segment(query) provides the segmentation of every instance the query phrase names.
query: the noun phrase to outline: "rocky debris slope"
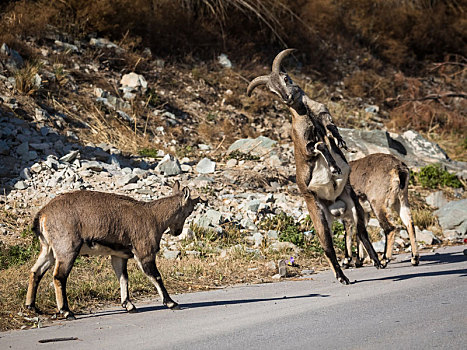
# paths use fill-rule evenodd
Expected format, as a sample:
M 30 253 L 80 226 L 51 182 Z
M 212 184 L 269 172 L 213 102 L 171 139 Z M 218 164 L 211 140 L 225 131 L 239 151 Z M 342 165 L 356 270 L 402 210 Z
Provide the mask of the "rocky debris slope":
M 108 144 L 90 144 L 83 146 L 62 135 L 56 130 L 37 123 L 28 123 L 21 119 L 1 117 L 0 121 L 1 131 L 1 147 L 0 157 L 3 174 L 18 174 L 5 184 L 4 207 L 16 211 L 23 222 L 28 220 L 37 210 L 55 196 L 61 193 L 79 189 L 103 191 L 125 194 L 140 200 L 153 200 L 169 194 L 171 183 L 176 180 L 198 192 L 208 196 L 209 203 L 200 205 L 186 225 L 183 235 L 177 238 L 165 237 L 163 255 L 167 258 L 177 258 L 180 254 L 176 241 L 192 236 L 190 224 L 221 234 L 227 225 L 235 225 L 249 236 L 250 247 L 239 247 L 255 252 L 265 238 L 276 242 L 271 245 L 272 249 L 281 249 L 285 245 L 299 252 L 299 248 L 288 242 L 278 242 L 278 232 L 262 230 L 257 224 L 267 215 L 274 215 L 284 212 L 299 221 L 306 217 L 307 211 L 294 180 L 295 169 L 292 145 L 279 143 L 263 136 L 253 139 L 243 139 L 233 142 L 223 160 L 212 159 L 210 146 L 202 146 L 201 160 L 196 161 L 186 157 L 180 159 L 160 151 L 157 159 L 125 154 Z M 465 200 L 450 203 L 445 200 L 438 213 L 447 240 L 456 241 L 466 236 L 465 213 Z M 394 150 L 379 145 L 381 132 L 377 131 L 373 137 L 357 138 L 358 133 L 344 130 L 345 137 L 350 147 L 360 146 L 359 152 L 384 151 Z M 391 138 L 403 140 L 406 154 L 417 154 L 417 143 L 421 141 L 432 147 L 424 149 L 428 155 L 431 150 L 439 150 L 438 155 L 443 154 L 439 148 L 418 136 L 415 145 L 402 136 L 392 134 Z M 429 231 L 416 229 L 420 244 L 439 244 L 439 238 Z M 19 237 L 12 228 L 4 226 L 0 238 L 5 243 Z M 396 243 L 399 250 L 408 246 L 408 234 L 402 230 Z M 377 250 L 384 249 L 383 241 L 374 243 Z M 454 220 L 455 224 L 448 224 L 446 216 Z M 376 220 L 371 220 L 370 226 L 379 226 Z M 409 159 L 409 165 L 420 165 L 421 159 L 412 164 Z M 187 254 L 200 254 L 187 248 Z M 368 140 L 377 140 L 373 144 Z M 219 250 L 219 254 L 228 254 Z
M 234 225 L 248 235 L 253 251 L 267 238 L 276 241 L 273 246 L 278 249 L 285 245 L 298 249 L 288 242 L 277 242 L 278 232 L 264 231 L 257 225 L 265 216 L 286 213 L 298 221 L 306 217 L 307 210 L 295 184 L 293 149 L 289 135 L 288 115 L 276 100 L 272 102 L 272 108 L 265 110 L 261 96 L 256 103 L 265 111 L 261 119 L 252 119 L 245 115 L 244 87 L 225 70 L 222 81 L 215 81 L 204 68 L 192 68 L 190 73 L 167 70 L 163 60 L 150 57 L 143 75 L 116 64 L 127 59 L 125 50 L 105 39 L 96 38 L 68 43 L 59 35 L 53 34 L 44 42 L 29 41 L 29 45 L 41 54 L 41 65 L 27 77 L 30 91 L 48 91 L 53 97 L 30 98 L 31 93 L 17 94 L 21 82 L 18 71 L 27 65 L 19 53 L 5 45 L 1 46 L 0 85 L 0 171 L 3 206 L 16 214 L 23 226 L 41 206 L 60 193 L 80 189 L 106 191 L 125 194 L 141 200 L 152 200 L 169 194 L 171 182 L 179 180 L 185 185 L 207 195 L 209 203 L 198 207 L 190 221 L 200 227 L 221 234 L 228 225 Z M 466 163 L 451 161 L 440 147 L 411 130 L 400 135 L 380 130 L 340 129 L 351 151 L 347 155 L 350 160 L 375 152 L 392 153 L 415 169 L 433 162 L 440 163 L 460 178 L 467 179 Z M 128 132 L 151 134 L 149 143 L 161 149 L 151 157 L 144 157 L 122 150 L 122 140 L 108 133 L 117 126 Z M 455 224 L 445 224 L 445 212 L 450 212 L 441 205 L 438 214 L 447 239 L 456 241 L 465 236 L 465 222 L 457 220 Z M 20 236 L 13 224 L 2 223 L 0 227 L 0 240 L 9 244 Z M 172 258 L 179 256 L 174 241 L 166 241 L 164 256 Z M 193 144 L 197 152 L 186 157 L 174 157 L 178 149 Z M 429 232 L 419 231 L 420 241 L 432 245 L 438 238 Z M 401 231 L 398 243 L 401 250 L 407 247 L 407 236 Z M 212 133 L 222 118 L 226 126 L 220 132 Z M 59 55 L 67 64 L 53 64 L 54 56 Z M 114 138 L 115 144 L 88 141 Z M 179 80 L 180 91 L 173 91 L 174 80 Z M 365 108 L 366 113 L 377 113 L 377 107 Z M 192 234 L 188 223 L 182 238 Z M 204 124 L 204 139 L 197 128 Z M 244 134 L 264 136 L 242 139 Z M 98 119 L 88 118 L 91 112 L 97 113 Z M 464 205 L 450 202 L 444 206 Z M 207 105 L 215 110 L 214 115 Z

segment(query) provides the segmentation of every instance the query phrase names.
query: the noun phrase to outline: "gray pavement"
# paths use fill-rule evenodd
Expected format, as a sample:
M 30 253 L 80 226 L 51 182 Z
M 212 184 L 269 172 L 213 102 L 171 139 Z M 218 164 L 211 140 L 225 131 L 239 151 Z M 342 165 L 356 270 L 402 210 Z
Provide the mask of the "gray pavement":
M 270 284 L 236 286 L 213 291 L 174 295 L 174 299 L 184 307 L 179 311 L 172 311 L 160 306 L 160 301 L 155 298 L 146 304 L 136 304 L 140 311 L 136 314 L 126 314 L 118 307 L 88 315 L 79 315 L 76 321 L 58 321 L 51 326 L 40 329 L 0 333 L 0 349 L 214 349 L 395 349 L 466 349 L 467 340 L 467 257 L 462 254 L 466 245 L 441 248 L 433 252 L 422 253 L 420 267 L 411 267 L 408 255 L 400 255 L 382 271 L 371 267 L 347 270 L 346 274 L 353 283 L 347 287 L 336 282 L 330 270 L 312 276 L 312 280 L 288 281 Z M 69 337 L 78 339 L 58 342 L 39 343 L 40 340 Z

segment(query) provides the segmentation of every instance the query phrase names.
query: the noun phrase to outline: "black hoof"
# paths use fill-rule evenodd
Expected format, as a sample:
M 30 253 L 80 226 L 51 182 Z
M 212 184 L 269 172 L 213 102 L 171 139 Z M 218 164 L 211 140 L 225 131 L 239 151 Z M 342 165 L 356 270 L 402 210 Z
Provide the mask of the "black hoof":
M 138 313 L 138 309 L 135 307 L 129 310 L 126 311 L 129 313 Z
M 411 260 L 411 264 L 414 266 L 418 266 L 419 264 L 419 256 L 414 256 L 416 257 L 412 257 Z
M 44 313 L 43 312 L 35 306 L 33 305 L 26 305 L 26 309 L 32 312 L 40 315 Z

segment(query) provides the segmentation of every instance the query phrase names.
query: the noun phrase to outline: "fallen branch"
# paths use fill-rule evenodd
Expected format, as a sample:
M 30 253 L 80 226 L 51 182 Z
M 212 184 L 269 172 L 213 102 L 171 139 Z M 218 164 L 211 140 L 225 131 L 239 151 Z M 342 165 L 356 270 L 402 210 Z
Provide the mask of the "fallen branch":
M 463 98 L 467 98 L 467 93 L 462 92 L 456 93 L 458 92 L 447 92 L 449 93 L 437 94 L 430 94 L 423 97 L 415 98 L 404 98 L 400 95 L 395 98 L 388 98 L 384 101 L 387 103 L 400 102 L 407 102 L 405 101 L 411 102 L 415 101 L 434 100 L 440 102 L 441 99 L 446 98 L 456 97 Z

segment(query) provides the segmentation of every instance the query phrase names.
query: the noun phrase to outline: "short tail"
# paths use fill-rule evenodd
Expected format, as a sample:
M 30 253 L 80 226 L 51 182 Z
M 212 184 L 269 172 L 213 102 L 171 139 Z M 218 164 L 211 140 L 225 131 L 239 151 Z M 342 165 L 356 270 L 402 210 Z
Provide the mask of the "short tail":
M 37 213 L 33 221 L 32 230 L 38 238 L 39 238 L 41 234 L 40 227 L 40 217 L 39 213 Z

